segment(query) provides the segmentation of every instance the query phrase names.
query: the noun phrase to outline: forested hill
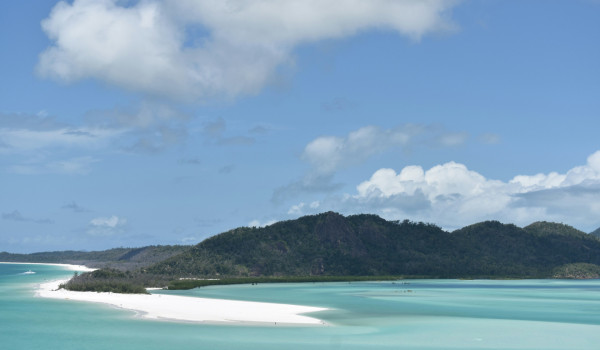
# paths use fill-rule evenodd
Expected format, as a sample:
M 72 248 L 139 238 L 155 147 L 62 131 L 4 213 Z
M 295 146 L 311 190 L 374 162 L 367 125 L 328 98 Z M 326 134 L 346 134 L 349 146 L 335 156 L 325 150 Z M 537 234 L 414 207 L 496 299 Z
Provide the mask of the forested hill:
M 123 285 L 134 283 L 146 286 L 161 286 L 183 278 L 266 277 L 391 276 L 409 276 L 463 278 L 488 277 L 521 277 L 600 278 L 600 239 L 563 224 L 544 222 L 537 222 L 523 228 L 494 221 L 481 222 L 452 232 L 444 231 L 436 225 L 406 221 L 387 221 L 375 215 L 362 214 L 344 217 L 334 211 L 276 223 L 262 228 L 241 227 L 209 238 L 195 246 L 154 246 L 138 248 L 119 248 L 97 252 L 76 252 L 72 251 L 25 254 L 0 253 L 0 261 L 9 261 L 83 264 L 94 267 L 107 267 L 128 271 L 107 270 L 95 275 L 82 274 L 77 282 L 84 288 L 97 284 L 103 287 L 119 278 Z
M 434 225 L 404 221 L 387 221 L 377 216 L 364 214 L 345 217 L 336 213 L 329 212 L 281 222 L 262 228 L 239 228 L 211 237 L 191 249 L 143 270 L 147 273 L 184 277 L 233 276 L 335 276 L 416 275 L 436 277 L 475 277 L 479 276 L 550 277 L 555 269 L 563 265 L 575 263 L 600 264 L 600 240 L 566 225 L 543 222 L 535 223 L 524 228 L 492 221 L 478 223 L 449 233 Z
M 53 263 L 82 264 L 91 267 L 113 267 L 123 270 L 132 270 L 151 265 L 164 260 L 170 257 L 181 253 L 190 248 L 190 246 L 147 246 L 139 248 L 117 248 L 101 251 L 83 252 L 85 251 L 64 251 L 44 252 L 28 254 L 15 254 L 4 252 L 0 252 L 0 261 L 12 262 Z
M 599 228 L 594 231 L 590 233 L 592 235 L 600 239 L 600 228 Z

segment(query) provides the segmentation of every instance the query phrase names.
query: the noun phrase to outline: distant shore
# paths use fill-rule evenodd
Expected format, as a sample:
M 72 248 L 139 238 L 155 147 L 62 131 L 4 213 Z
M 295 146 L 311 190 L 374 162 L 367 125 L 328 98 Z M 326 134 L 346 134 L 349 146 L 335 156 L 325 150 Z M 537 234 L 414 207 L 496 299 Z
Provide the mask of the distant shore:
M 47 265 L 64 267 L 65 268 L 72 271 L 87 272 L 97 270 L 96 268 L 90 268 L 86 266 L 82 265 L 65 264 L 55 263 L 44 263 L 22 262 L 0 262 L 0 264 L 10 264 L 31 265 Z
M 47 282 L 40 284 L 36 292 L 36 296 L 47 298 L 88 302 L 107 304 L 115 307 L 134 311 L 144 318 L 191 322 L 242 324 L 284 325 L 327 325 L 321 320 L 303 314 L 327 310 L 326 308 L 296 305 L 204 298 L 157 294 L 128 294 L 68 291 L 64 289 L 59 289 L 60 284 L 66 283 L 69 279 L 62 279 Z M 0 262 L 4 264 L 45 265 L 59 266 L 74 271 L 91 271 L 96 270 L 82 265 L 30 263 Z

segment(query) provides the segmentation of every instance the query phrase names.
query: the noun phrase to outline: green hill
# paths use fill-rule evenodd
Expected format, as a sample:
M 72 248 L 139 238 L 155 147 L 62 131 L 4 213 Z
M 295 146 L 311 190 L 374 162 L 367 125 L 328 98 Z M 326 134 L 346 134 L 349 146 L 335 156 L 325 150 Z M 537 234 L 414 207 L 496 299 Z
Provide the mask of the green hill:
M 54 252 L 23 255 L 0 253 L 0 260 L 9 261 L 54 262 L 83 264 L 109 268 L 93 274 L 83 274 L 69 282 L 67 288 L 84 290 L 138 291 L 144 286 L 172 286 L 178 288 L 189 288 L 209 283 L 225 283 L 271 281 L 313 281 L 358 279 L 390 276 L 446 278 L 592 278 L 597 275 L 600 258 L 600 239 L 563 224 L 537 222 L 523 228 L 494 221 L 477 223 L 452 232 L 445 231 L 435 225 L 408 221 L 387 221 L 375 215 L 362 214 L 344 217 L 334 211 L 276 223 L 262 228 L 241 227 L 213 236 L 194 246 L 153 246 L 134 249 L 120 248 L 99 252 Z
M 4 252 L 0 252 L 0 261 L 12 262 L 53 263 L 80 264 L 92 267 L 111 267 L 118 268 L 122 270 L 133 270 L 162 261 L 170 257 L 181 253 L 190 248 L 190 246 L 148 246 L 140 248 L 117 248 L 101 251 L 83 252 L 85 251 L 66 251 L 44 252 L 28 254 L 15 254 Z
M 563 279 L 596 279 L 600 278 L 600 266 L 594 264 L 582 263 L 575 263 L 563 265 L 558 267 L 553 270 L 553 277 Z
M 570 263 L 589 263 L 600 264 L 600 242 L 566 225 L 547 223 L 535 223 L 525 228 L 493 221 L 478 223 L 449 233 L 432 224 L 387 221 L 375 215 L 357 215 L 345 217 L 337 213 L 330 212 L 277 223 L 263 228 L 238 228 L 207 239 L 186 252 L 149 267 L 144 271 L 154 274 L 165 274 L 178 277 L 253 276 L 356 276 L 413 275 L 436 277 L 551 277 L 553 268 Z
M 445 274 L 447 267 L 443 264 L 434 264 L 431 257 L 447 261 L 450 257 L 446 256 L 451 241 L 448 233 L 433 225 L 405 221 L 401 223 L 386 221 L 375 215 L 360 215 L 345 217 L 332 212 L 306 217 L 295 220 L 279 222 L 263 228 L 238 228 L 209 238 L 183 254 L 175 256 L 149 268 L 147 272 L 189 276 L 300 276 L 323 275 L 377 275 L 427 272 L 433 274 Z
M 600 228 L 599 228 L 594 231 L 589 234 L 591 235 L 599 239 L 600 239 Z
M 535 222 L 523 228 L 529 233 L 540 236 L 549 235 L 558 235 L 585 238 L 587 234 L 568 225 L 560 223 L 555 223 L 543 221 Z

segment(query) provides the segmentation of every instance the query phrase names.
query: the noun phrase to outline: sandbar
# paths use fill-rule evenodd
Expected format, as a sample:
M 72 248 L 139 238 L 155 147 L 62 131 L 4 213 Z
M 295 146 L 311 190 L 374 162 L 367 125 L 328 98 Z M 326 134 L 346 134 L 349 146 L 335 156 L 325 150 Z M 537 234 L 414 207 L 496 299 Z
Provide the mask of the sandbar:
M 326 308 L 285 304 L 217 299 L 158 294 L 130 294 L 69 291 L 64 289 L 58 289 L 59 285 L 69 280 L 65 279 L 48 282 L 39 285 L 36 295 L 41 297 L 108 304 L 120 308 L 134 311 L 143 318 L 193 322 L 218 323 L 228 323 L 278 325 L 327 325 L 324 321 L 302 314 L 327 310 Z
M 59 289 L 59 285 L 68 282 L 69 278 L 41 283 L 36 292 L 36 296 L 57 299 L 107 304 L 115 307 L 133 311 L 142 318 L 192 322 L 243 324 L 284 325 L 328 325 L 324 321 L 303 314 L 327 310 L 327 308 L 287 304 L 230 300 L 158 294 L 131 294 L 88 292 L 69 291 L 64 289 Z M 46 265 L 59 266 L 74 271 L 92 271 L 96 269 L 80 265 L 41 263 L 0 262 L 4 264 Z

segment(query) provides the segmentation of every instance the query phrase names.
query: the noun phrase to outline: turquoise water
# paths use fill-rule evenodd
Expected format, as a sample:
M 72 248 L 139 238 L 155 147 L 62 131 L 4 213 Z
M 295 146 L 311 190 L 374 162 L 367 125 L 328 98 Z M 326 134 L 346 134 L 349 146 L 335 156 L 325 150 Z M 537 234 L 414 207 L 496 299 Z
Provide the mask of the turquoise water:
M 327 327 L 286 327 L 230 326 L 141 320 L 132 312 L 90 303 L 44 299 L 34 296 L 36 283 L 69 276 L 73 273 L 54 266 L 0 264 L 0 342 L 2 349 L 292 349 L 542 349 L 600 349 L 600 281 L 523 280 L 515 281 L 497 281 L 419 280 L 392 282 L 276 284 L 207 287 L 189 291 L 160 291 L 158 293 L 244 300 L 277 302 L 327 307 L 332 310 L 312 314 L 330 323 Z M 21 274 L 31 269 L 37 274 Z

